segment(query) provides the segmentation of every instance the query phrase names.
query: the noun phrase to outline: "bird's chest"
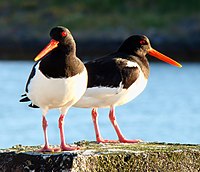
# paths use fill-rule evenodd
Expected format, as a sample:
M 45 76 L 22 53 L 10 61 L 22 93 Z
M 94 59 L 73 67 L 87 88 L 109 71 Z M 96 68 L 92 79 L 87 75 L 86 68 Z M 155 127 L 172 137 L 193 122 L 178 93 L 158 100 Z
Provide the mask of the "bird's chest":
M 84 94 L 87 84 L 87 73 L 86 68 L 84 71 L 79 74 L 66 78 L 49 78 L 44 75 L 40 70 L 37 70 L 35 77 L 31 80 L 29 87 L 29 96 L 33 103 L 40 106 L 47 106 L 50 108 L 54 108 L 63 106 L 69 102 L 72 103 L 76 101 Z
M 47 56 L 44 60 L 40 62 L 39 66 L 39 70 L 43 73 L 43 75 L 49 78 L 67 78 L 72 77 L 80 73 L 84 70 L 84 66 L 81 61 L 77 58 L 73 56 L 64 56 L 63 54 L 59 54 L 59 56 L 57 57 L 52 58 Z
M 126 103 L 132 100 L 138 96 L 145 88 L 147 84 L 147 80 L 144 76 L 143 73 L 140 73 L 140 75 L 136 81 L 131 84 L 128 88 L 124 89 L 123 90 L 120 94 L 115 96 L 120 96 L 120 97 L 116 103 L 114 104 L 119 105 L 121 105 Z

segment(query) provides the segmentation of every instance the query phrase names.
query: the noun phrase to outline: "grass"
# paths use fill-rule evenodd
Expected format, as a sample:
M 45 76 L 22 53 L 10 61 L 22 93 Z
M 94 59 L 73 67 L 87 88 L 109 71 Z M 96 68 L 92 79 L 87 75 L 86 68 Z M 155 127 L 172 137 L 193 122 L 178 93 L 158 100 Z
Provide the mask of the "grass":
M 200 18 L 200 1 L 196 0 L 184 0 L 180 1 L 176 0 L 171 1 L 161 0 L 147 1 L 149 0 L 137 0 L 133 1 L 129 0 L 125 1 L 119 0 L 104 0 L 98 1 L 90 0 L 78 1 L 70 0 L 66 1 L 62 0 L 54 0 L 46 2 L 37 0 L 33 1 L 13 0 L 7 1 L 5 0 L 0 2 L 0 10 L 3 17 L 0 21 L 0 24 L 2 28 L 1 33 L 2 35 L 4 30 L 7 33 L 16 32 L 17 36 L 24 35 L 23 33 L 28 30 L 31 30 L 31 34 L 35 37 L 41 37 L 43 33 L 46 33 L 52 26 L 59 25 L 63 25 L 76 32 L 87 32 L 94 30 L 101 32 L 109 30 L 114 31 L 119 28 L 125 29 L 127 31 L 143 30 L 153 28 L 163 31 L 186 18 L 195 17 Z

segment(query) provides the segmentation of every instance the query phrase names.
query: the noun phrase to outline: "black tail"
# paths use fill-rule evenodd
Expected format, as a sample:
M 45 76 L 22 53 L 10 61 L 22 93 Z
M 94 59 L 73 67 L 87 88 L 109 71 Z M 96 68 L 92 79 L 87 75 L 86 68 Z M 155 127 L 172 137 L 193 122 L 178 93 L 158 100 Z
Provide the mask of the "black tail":
M 32 101 L 26 96 L 28 95 L 24 94 L 20 96 L 23 97 L 18 101 L 20 102 L 27 102 Z M 39 108 L 39 107 L 31 103 L 31 104 L 28 105 L 29 107 L 34 108 Z
M 18 101 L 22 102 L 26 102 L 31 100 L 25 95 L 27 94 L 25 94 L 21 96 L 22 98 Z
M 29 107 L 34 108 L 39 108 L 39 107 L 31 103 L 31 104 L 28 105 Z

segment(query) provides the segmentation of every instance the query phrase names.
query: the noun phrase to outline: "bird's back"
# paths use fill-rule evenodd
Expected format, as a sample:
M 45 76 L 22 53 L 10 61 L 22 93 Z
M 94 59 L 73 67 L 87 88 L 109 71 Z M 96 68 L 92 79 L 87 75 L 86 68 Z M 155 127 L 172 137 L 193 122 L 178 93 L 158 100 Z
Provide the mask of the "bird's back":
M 88 86 L 86 92 L 82 98 L 74 105 L 77 107 L 108 107 L 113 104 L 114 105 L 120 105 L 126 103 L 134 98 L 143 91 L 146 85 L 147 81 L 137 61 L 135 56 L 129 55 L 122 53 L 114 53 L 99 59 L 86 63 L 85 65 L 88 71 Z

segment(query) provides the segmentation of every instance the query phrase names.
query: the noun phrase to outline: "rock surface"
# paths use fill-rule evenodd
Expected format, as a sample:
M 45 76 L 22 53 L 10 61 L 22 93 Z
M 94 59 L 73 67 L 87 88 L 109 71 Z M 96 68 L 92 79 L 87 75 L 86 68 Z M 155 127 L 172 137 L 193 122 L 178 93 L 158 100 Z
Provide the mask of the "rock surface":
M 80 150 L 76 151 L 65 152 L 39 153 L 37 151 L 41 146 L 28 146 L 16 145 L 9 149 L 0 149 L 0 172 L 9 171 L 16 171 L 14 172 L 23 171 L 73 171 L 71 172 L 84 171 L 90 172 L 99 171 L 113 171 L 111 172 L 120 171 L 177 171 L 186 172 L 190 171 L 195 172 L 200 170 L 200 145 L 191 145 L 159 143 L 150 143 L 128 144 L 98 144 L 94 142 L 81 141 L 76 143 L 80 148 Z

